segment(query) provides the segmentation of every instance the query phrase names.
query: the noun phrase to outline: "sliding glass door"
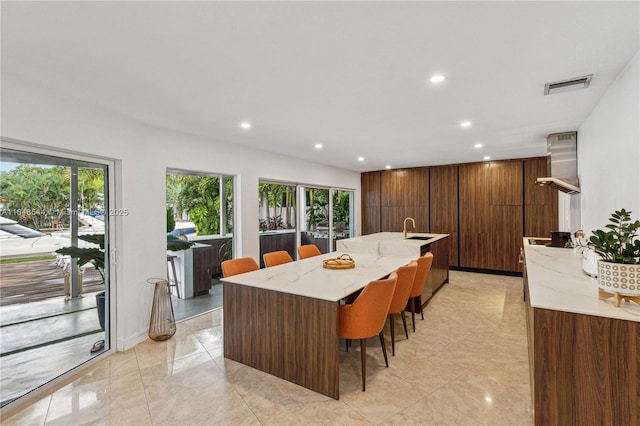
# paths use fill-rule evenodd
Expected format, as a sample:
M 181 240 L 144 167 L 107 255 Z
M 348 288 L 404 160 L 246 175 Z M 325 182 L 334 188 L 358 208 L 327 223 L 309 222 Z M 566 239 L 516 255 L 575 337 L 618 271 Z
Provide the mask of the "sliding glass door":
M 260 181 L 258 190 L 259 196 L 259 222 L 260 266 L 264 267 L 263 254 L 270 252 L 283 250 L 288 252 L 293 259 L 297 258 L 296 232 L 297 226 L 297 210 L 296 185 L 277 183 L 265 181 Z
M 341 189 L 314 187 L 303 187 L 303 192 L 305 209 L 304 214 L 305 220 L 300 232 L 301 244 L 315 244 L 323 254 L 336 250 L 336 240 L 353 237 L 353 226 L 352 222 L 353 212 L 353 191 Z
M 109 349 L 110 345 L 109 320 L 109 220 L 108 168 L 106 164 L 10 149 L 0 147 L 0 333 L 1 404 L 5 405 Z

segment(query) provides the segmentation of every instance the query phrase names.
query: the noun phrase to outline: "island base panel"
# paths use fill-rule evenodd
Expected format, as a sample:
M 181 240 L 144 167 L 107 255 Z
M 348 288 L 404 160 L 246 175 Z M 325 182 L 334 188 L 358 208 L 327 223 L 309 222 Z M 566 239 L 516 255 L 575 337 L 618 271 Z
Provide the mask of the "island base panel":
M 224 319 L 224 357 L 252 367 L 336 399 L 339 399 L 339 360 L 337 326 L 337 303 L 242 285 L 225 282 L 223 287 Z

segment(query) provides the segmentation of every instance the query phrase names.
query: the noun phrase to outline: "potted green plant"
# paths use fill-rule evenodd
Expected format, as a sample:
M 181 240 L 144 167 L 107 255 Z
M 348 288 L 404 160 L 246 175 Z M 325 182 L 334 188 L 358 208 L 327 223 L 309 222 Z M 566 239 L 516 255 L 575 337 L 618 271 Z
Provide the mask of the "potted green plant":
M 56 250 L 56 253 L 77 259 L 77 266 L 81 267 L 89 263 L 93 264 L 94 268 L 100 273 L 103 285 L 105 278 L 104 274 L 105 264 L 104 241 L 104 235 L 98 234 L 91 234 L 89 235 L 81 235 L 77 237 L 84 241 L 97 245 L 98 247 L 81 248 L 79 247 L 64 247 Z M 103 291 L 96 294 L 96 305 L 100 327 L 105 331 L 105 292 Z M 104 340 L 99 340 L 92 347 L 91 352 L 96 353 L 104 347 Z
M 638 239 L 638 231 L 640 227 L 640 220 L 631 221 L 631 212 L 622 209 L 614 212 L 611 216 L 605 230 L 595 230 L 589 240 L 594 250 L 601 258 L 598 262 L 598 274 L 599 298 L 603 300 L 614 295 L 614 303 L 617 308 L 623 300 L 633 300 L 640 304 L 640 239 Z

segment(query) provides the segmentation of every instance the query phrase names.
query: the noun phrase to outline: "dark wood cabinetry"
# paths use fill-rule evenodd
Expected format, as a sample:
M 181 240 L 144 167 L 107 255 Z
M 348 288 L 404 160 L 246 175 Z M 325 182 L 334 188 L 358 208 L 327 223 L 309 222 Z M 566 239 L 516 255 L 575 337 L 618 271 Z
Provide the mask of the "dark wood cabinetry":
M 430 188 L 429 192 L 430 198 L 430 233 L 450 234 L 449 242 L 450 244 L 449 259 L 449 266 L 458 266 L 458 166 L 440 166 L 430 168 Z
M 372 172 L 362 173 L 361 178 L 361 194 L 362 218 L 361 222 L 363 235 L 379 232 L 381 231 L 381 172 Z
M 525 270 L 524 281 L 527 304 L 527 321 L 530 375 L 532 399 L 533 424 L 537 426 L 556 425 L 640 425 L 640 336 L 638 323 L 633 321 L 532 307 L 530 303 L 529 286 Z
M 197 242 L 209 245 L 213 248 L 213 255 L 211 267 L 212 275 L 214 276 L 222 274 L 221 265 L 222 261 L 226 260 L 231 258 L 232 252 L 232 238 L 231 237 L 227 238 L 219 238 L 202 240 L 198 240 Z
M 415 232 L 429 232 L 429 170 L 426 166 L 421 168 L 392 170 L 381 172 L 381 231 L 386 232 L 398 232 L 403 230 L 403 222 L 406 217 L 413 217 L 416 222 L 416 228 L 408 230 Z
M 535 185 L 535 178 L 546 175 L 546 158 L 522 159 L 372 172 L 362 173 L 362 233 L 366 234 L 383 231 L 396 232 L 402 231 L 403 219 L 408 216 L 415 217 L 418 232 L 445 233 L 450 235 L 449 266 L 518 273 L 523 271 L 519 259 L 523 236 L 549 236 L 550 230 L 558 230 L 558 198 L 556 190 Z
M 502 161 L 459 166 L 460 180 L 459 194 L 460 240 L 460 266 L 464 267 L 512 272 L 521 272 L 522 268 L 519 259 L 523 230 L 523 183 L 522 161 Z
M 558 191 L 548 186 L 540 186 L 535 183 L 535 179 L 539 177 L 547 176 L 547 161 L 546 157 L 537 158 L 524 160 L 524 236 L 549 237 L 551 231 L 558 231 Z
M 489 204 L 489 187 L 488 183 L 489 163 L 469 164 L 459 166 L 459 242 L 460 246 L 459 259 L 459 266 L 473 268 L 485 268 L 489 263 L 489 257 L 492 253 L 489 249 L 489 217 L 490 213 Z
M 208 293 L 211 287 L 214 259 L 214 248 L 208 245 L 203 244 L 202 246 L 196 246 L 192 248 L 193 252 L 193 295 L 198 296 L 203 295 Z
M 260 256 L 259 263 L 261 268 L 264 268 L 264 264 L 263 255 L 270 252 L 284 250 L 288 252 L 293 259 L 297 259 L 296 242 L 296 233 L 294 229 L 290 231 L 283 231 L 267 232 L 259 234 L 260 252 Z
M 423 306 L 443 284 L 449 282 L 449 273 L 448 254 L 450 251 L 450 246 L 451 238 L 450 236 L 431 244 L 426 248 L 425 252 L 431 252 L 433 255 L 433 261 L 421 299 Z

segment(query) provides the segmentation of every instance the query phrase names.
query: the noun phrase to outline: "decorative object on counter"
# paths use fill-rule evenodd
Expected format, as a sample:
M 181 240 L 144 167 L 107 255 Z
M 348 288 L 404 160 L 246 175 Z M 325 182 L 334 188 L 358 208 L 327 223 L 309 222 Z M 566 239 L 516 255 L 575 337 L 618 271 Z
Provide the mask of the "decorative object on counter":
M 176 326 L 174 313 L 167 280 L 162 278 L 151 278 L 146 281 L 155 286 L 150 320 L 148 334 L 149 338 L 156 341 L 162 341 L 167 340 L 173 336 L 176 332 Z
M 337 258 L 327 259 L 323 261 L 323 267 L 329 269 L 349 269 L 355 267 L 355 261 L 347 254 L 343 254 Z
M 608 230 L 595 230 L 590 238 L 593 249 L 601 258 L 598 262 L 598 275 L 597 280 L 599 288 L 599 299 L 604 300 L 614 296 L 614 306 L 619 307 L 622 300 L 633 301 L 640 304 L 640 241 L 637 237 L 637 233 L 640 228 L 640 220 L 631 221 L 631 211 L 621 209 L 613 213 L 609 219 L 610 223 L 604 226 Z

